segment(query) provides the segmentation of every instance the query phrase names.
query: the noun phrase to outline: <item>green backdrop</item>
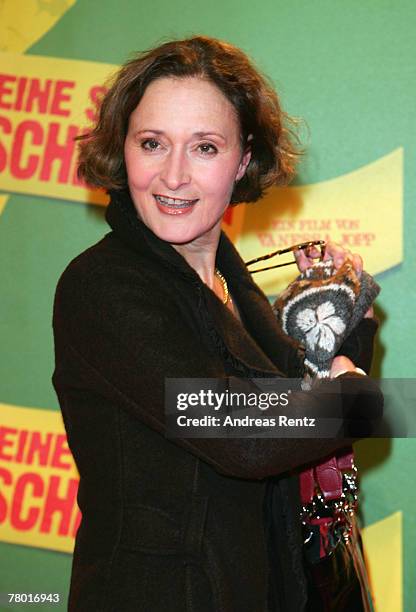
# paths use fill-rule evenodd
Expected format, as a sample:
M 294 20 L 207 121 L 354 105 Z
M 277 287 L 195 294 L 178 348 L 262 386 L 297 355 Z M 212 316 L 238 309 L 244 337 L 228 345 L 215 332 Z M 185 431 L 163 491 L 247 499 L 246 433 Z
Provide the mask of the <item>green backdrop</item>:
M 414 29 L 416 6 L 409 0 L 291 1 L 267 0 L 257 3 L 233 0 L 189 1 L 156 0 L 141 3 L 134 0 L 78 0 L 42 38 L 25 51 L 29 54 L 121 64 L 132 51 L 146 49 L 168 38 L 200 33 L 222 38 L 242 47 L 274 82 L 288 111 L 306 119 L 310 131 L 308 151 L 297 181 L 300 185 L 334 178 L 368 164 L 398 147 L 404 147 L 404 262 L 376 277 L 382 288 L 378 309 L 383 323 L 379 339 L 377 372 L 384 377 L 411 378 L 415 376 L 413 352 L 416 336 L 414 320 L 415 280 L 416 187 L 415 156 L 416 47 Z M 0 373 L 0 402 L 56 410 L 58 405 L 50 380 L 53 369 L 53 346 L 51 316 L 54 290 L 58 277 L 71 258 L 100 238 L 107 230 L 100 209 L 79 203 L 26 195 L 11 195 L 0 221 L 2 359 Z M 415 440 L 363 441 L 357 447 L 362 474 L 362 513 L 365 524 L 372 524 L 399 509 L 404 513 L 404 610 L 415 610 L 414 560 L 416 556 L 415 532 Z M 23 591 L 67 592 L 71 561 L 69 554 L 0 543 L 0 592 Z M 39 11 L 58 11 L 61 1 L 37 2 Z M 387 235 L 385 249 L 390 249 Z

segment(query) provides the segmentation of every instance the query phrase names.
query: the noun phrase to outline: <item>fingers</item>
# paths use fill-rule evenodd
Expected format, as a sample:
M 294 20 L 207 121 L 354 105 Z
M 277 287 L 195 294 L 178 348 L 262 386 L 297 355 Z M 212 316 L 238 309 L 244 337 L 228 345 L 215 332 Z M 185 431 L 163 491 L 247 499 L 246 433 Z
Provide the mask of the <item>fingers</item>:
M 317 246 L 313 245 L 301 250 L 304 251 L 307 257 L 311 259 L 316 259 L 321 257 L 321 251 Z
M 345 262 L 349 262 L 352 266 L 358 277 L 360 277 L 363 270 L 363 261 L 360 255 L 351 252 L 351 251 L 332 241 L 326 243 L 324 261 L 333 260 L 335 268 L 339 269 Z M 307 268 L 311 267 L 320 256 L 320 250 L 314 246 L 308 249 L 295 251 L 294 253 L 297 265 L 300 272 L 304 272 Z
M 358 277 L 360 277 L 363 270 L 363 261 L 362 257 L 358 254 L 353 254 L 353 259 L 352 264 L 353 262 L 353 267 Z
M 312 246 L 305 249 L 299 249 L 294 252 L 295 259 L 299 270 L 302 272 L 313 265 L 316 261 L 316 260 L 321 258 L 321 252 L 319 248 L 315 246 Z
M 372 305 L 368 310 L 364 316 L 364 318 L 374 318 L 374 309 Z
M 346 260 L 352 261 L 352 254 L 349 250 L 344 248 L 337 243 L 330 241 L 326 244 L 325 255 L 324 260 L 332 259 L 334 263 L 335 268 L 337 269 L 343 265 Z
M 343 247 L 337 243 L 329 241 L 326 246 L 325 255 L 324 260 L 333 259 L 334 265 L 337 270 L 346 262 L 350 262 L 352 266 L 358 277 L 360 277 L 363 270 L 363 261 L 360 255 L 353 253 L 349 250 Z
M 297 266 L 300 272 L 303 272 L 313 264 L 313 261 L 307 257 L 306 253 L 302 250 L 296 250 L 298 251 L 294 251 L 295 261 L 296 259 Z
M 342 372 L 351 371 L 355 371 L 355 364 L 346 356 L 341 355 L 334 357 L 331 364 L 330 377 L 333 378 Z

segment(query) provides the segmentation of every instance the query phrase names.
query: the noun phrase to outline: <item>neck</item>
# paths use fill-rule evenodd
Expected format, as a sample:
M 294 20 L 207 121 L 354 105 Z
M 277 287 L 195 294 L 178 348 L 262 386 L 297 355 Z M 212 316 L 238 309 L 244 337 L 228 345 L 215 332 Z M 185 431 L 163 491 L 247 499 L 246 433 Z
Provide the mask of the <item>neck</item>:
M 216 255 L 220 237 L 221 227 L 219 223 L 218 227 L 213 228 L 213 231 L 187 244 L 172 244 L 173 248 L 178 252 L 197 273 L 200 277 L 202 281 L 212 289 L 215 287 L 215 265 Z

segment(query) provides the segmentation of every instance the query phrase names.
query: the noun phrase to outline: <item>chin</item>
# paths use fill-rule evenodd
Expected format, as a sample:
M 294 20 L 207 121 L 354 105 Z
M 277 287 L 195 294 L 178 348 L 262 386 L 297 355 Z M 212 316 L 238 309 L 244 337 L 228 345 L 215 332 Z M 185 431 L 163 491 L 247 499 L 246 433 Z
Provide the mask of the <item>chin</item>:
M 185 245 L 190 243 L 200 236 L 197 236 L 192 233 L 175 231 L 165 231 L 163 232 L 154 232 L 160 239 L 170 244 L 175 245 Z
M 148 226 L 158 238 L 173 245 L 185 245 L 202 238 L 210 233 L 212 227 L 208 225 L 208 227 L 201 227 L 199 222 L 198 227 L 196 227 L 188 220 L 177 223 L 175 219 L 168 219 L 168 222 L 149 224 Z

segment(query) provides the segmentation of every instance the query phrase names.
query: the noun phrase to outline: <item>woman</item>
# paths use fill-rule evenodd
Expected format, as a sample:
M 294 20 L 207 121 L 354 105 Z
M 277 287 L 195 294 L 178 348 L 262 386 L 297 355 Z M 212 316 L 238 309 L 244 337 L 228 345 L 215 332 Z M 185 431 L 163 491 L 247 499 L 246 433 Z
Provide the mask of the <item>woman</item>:
M 279 516 L 273 517 L 282 531 L 279 568 L 270 566 L 263 510 L 267 479 L 329 454 L 344 445 L 343 440 L 185 439 L 167 440 L 164 436 L 164 378 L 200 378 L 302 376 L 303 364 L 302 349 L 280 331 L 266 297 L 252 280 L 238 254 L 221 230 L 221 219 L 230 202 L 256 201 L 270 184 L 287 182 L 293 173 L 297 153 L 277 97 L 240 50 L 214 39 L 200 37 L 166 43 L 132 60 L 121 69 L 102 104 L 98 124 L 82 143 L 80 173 L 87 182 L 111 190 L 106 219 L 113 230 L 69 265 L 58 283 L 54 314 L 56 365 L 53 380 L 61 405 L 70 446 L 80 472 L 79 503 L 83 518 L 76 539 L 69 606 L 71 610 L 262 612 L 266 610 L 302 610 L 307 596 L 302 566 L 296 477 L 284 477 L 274 483 L 281 500 Z M 345 370 L 358 377 L 354 363 L 343 354 L 333 360 L 332 375 Z M 342 259 L 353 256 L 332 245 L 328 254 Z M 372 390 L 370 380 L 363 377 L 362 392 Z M 360 258 L 352 258 L 357 269 L 361 268 Z M 310 263 L 303 257 L 300 267 Z

